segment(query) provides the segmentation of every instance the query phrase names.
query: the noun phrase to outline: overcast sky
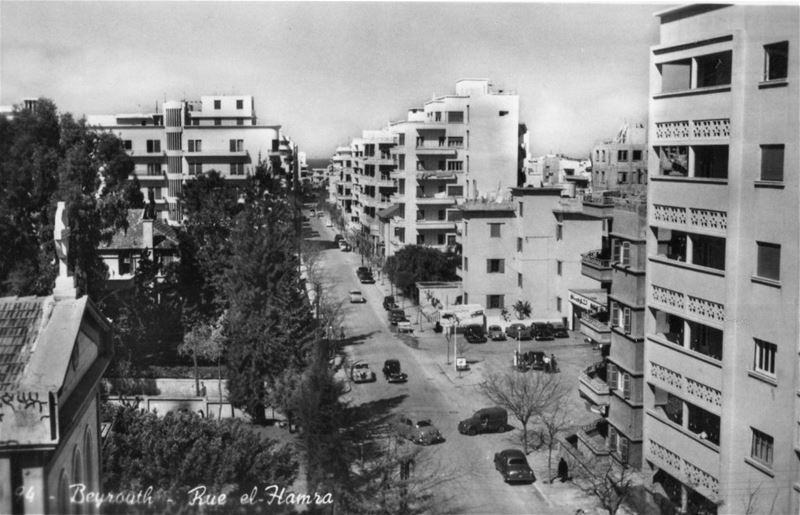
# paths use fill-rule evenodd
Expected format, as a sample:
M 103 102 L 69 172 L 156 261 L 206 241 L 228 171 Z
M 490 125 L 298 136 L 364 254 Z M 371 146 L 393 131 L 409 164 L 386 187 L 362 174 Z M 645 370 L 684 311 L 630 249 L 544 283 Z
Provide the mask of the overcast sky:
M 407 108 L 420 106 L 434 95 L 450 94 L 459 78 L 489 78 L 499 88 L 517 91 L 520 96 L 520 121 L 527 124 L 535 152 L 586 156 L 595 140 L 612 137 L 623 122 L 646 121 L 649 47 L 658 41 L 658 20 L 652 14 L 672 4 L 477 3 L 257 2 L 21 2 L 2 0 L 0 7 L 0 104 L 13 104 L 28 96 L 52 98 L 60 110 L 80 115 L 151 111 L 165 100 L 193 99 L 210 94 L 252 94 L 260 123 L 279 124 L 310 158 L 326 158 L 364 129 L 382 129 L 389 120 L 405 119 Z

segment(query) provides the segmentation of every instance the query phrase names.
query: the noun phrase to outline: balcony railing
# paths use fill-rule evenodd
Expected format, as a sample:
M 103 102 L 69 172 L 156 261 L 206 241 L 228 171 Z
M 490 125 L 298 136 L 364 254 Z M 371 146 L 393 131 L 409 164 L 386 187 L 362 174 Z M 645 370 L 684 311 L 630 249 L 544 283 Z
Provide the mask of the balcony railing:
M 607 258 L 600 257 L 603 251 L 600 250 L 594 250 L 581 255 L 582 263 L 595 267 L 595 268 L 610 269 L 611 265 L 611 260 Z

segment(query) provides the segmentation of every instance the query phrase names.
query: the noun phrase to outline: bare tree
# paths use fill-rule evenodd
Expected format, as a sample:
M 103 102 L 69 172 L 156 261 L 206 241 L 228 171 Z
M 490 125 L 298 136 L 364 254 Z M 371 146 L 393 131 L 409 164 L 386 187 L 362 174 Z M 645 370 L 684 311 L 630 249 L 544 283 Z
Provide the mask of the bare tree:
M 223 394 L 222 389 L 222 359 L 225 343 L 225 337 L 222 330 L 226 314 L 224 312 L 215 323 L 202 323 L 193 327 L 190 332 L 185 335 L 183 343 L 178 348 L 179 355 L 190 356 L 193 361 L 197 396 L 205 395 L 201 392 L 197 360 L 201 359 L 216 362 L 219 403 L 219 418 L 221 415 Z
M 769 509 L 769 511 L 765 511 L 764 506 L 761 506 L 760 500 L 764 491 L 762 491 L 763 483 L 759 483 L 756 487 L 749 486 L 748 490 L 745 494 L 743 501 L 744 508 L 743 515 L 753 515 L 757 514 L 771 515 L 774 513 L 775 505 L 779 493 L 779 489 L 775 489 Z
M 579 486 L 586 492 L 594 496 L 599 500 L 602 507 L 611 515 L 615 515 L 621 505 L 632 497 L 636 484 L 632 469 L 625 465 L 620 465 L 613 459 L 608 457 L 591 460 L 583 464 L 583 473 L 580 477 L 587 482 L 578 482 Z
M 523 452 L 528 453 L 528 425 L 532 418 L 541 416 L 562 400 L 565 391 L 557 375 L 552 374 L 528 373 L 515 371 L 498 374 L 491 374 L 480 386 L 481 391 L 487 398 L 511 412 L 522 425 L 522 440 Z
M 544 431 L 545 443 L 548 449 L 548 477 L 552 480 L 552 458 L 553 450 L 557 443 L 557 435 L 569 426 L 565 404 L 562 400 L 566 394 L 566 390 L 562 389 L 558 394 L 558 400 L 550 405 L 548 409 L 536 416 L 543 427 Z

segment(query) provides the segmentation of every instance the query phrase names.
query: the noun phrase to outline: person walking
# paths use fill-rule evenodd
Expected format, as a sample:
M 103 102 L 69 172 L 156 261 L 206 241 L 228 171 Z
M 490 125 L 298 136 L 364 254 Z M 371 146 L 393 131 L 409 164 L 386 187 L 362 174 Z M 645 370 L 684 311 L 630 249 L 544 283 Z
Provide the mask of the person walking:
M 554 373 L 559 371 L 558 368 L 555 355 L 551 353 L 550 360 L 550 367 L 552 372 Z

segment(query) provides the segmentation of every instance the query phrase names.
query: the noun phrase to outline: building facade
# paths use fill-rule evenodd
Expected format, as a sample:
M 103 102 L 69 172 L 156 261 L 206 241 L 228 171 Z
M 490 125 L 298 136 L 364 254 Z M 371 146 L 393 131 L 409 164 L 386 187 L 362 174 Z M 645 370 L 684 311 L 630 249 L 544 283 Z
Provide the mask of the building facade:
M 203 96 L 200 101 L 169 101 L 164 103 L 160 112 L 110 115 L 91 115 L 87 117 L 87 124 L 99 131 L 108 131 L 118 136 L 135 163 L 135 174 L 139 181 L 144 195 L 155 202 L 157 217 L 171 224 L 180 224 L 184 218 L 180 200 L 183 182 L 214 169 L 228 180 L 241 181 L 253 174 L 260 163 L 268 164 L 272 169 L 287 174 L 292 171 L 295 145 L 283 135 L 279 125 L 258 125 L 252 96 Z
M 798 6 L 714 5 L 686 5 L 660 12 L 660 43 L 650 51 L 649 160 L 646 309 L 645 313 L 644 468 L 678 506 L 693 513 L 798 513 L 800 508 L 800 412 L 798 354 L 800 276 L 797 268 L 800 184 L 797 177 L 799 131 Z
M 646 191 L 647 186 L 647 130 L 644 124 L 638 123 L 631 127 L 627 124 L 623 125 L 613 139 L 604 140 L 596 144 L 592 150 L 591 183 L 593 191 L 612 190 L 639 193 Z

